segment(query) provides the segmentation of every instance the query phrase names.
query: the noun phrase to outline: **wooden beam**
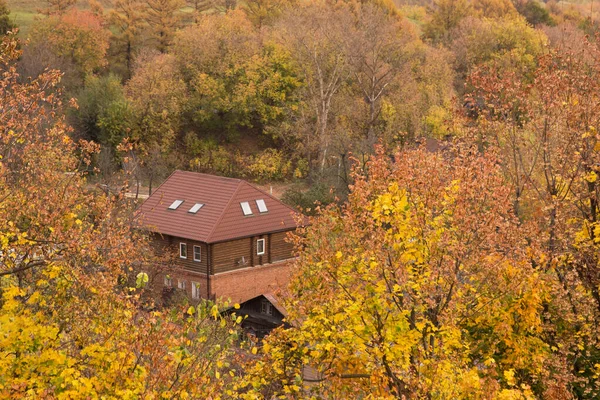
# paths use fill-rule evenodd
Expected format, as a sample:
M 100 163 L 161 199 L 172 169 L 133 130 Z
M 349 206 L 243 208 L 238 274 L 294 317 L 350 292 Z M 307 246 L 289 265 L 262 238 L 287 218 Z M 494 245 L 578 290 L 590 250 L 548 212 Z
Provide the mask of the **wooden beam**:
M 251 237 L 250 240 L 250 266 L 253 267 L 254 265 L 254 237 Z
M 269 264 L 272 263 L 271 248 L 272 250 L 271 241 L 271 234 L 270 232 L 267 236 L 267 257 L 267 261 Z

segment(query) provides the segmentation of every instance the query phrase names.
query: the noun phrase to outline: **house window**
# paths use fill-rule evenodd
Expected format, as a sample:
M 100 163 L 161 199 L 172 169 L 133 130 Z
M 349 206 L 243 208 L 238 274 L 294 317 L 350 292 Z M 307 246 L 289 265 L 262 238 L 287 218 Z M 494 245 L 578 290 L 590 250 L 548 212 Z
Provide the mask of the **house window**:
M 194 245 L 193 248 L 193 260 L 199 262 L 201 261 L 201 247 L 196 245 Z
M 200 283 L 196 282 L 192 282 L 192 298 L 197 299 L 201 298 L 200 297 Z
M 178 289 L 180 289 L 185 290 L 186 286 L 186 281 L 184 280 L 178 280 Z
M 268 212 L 268 209 L 264 200 L 265 199 L 257 199 L 256 202 L 258 208 L 260 213 L 264 213 Z
M 169 275 L 165 275 L 164 280 L 164 286 L 167 287 L 172 287 L 172 279 Z
M 197 203 L 187 212 L 194 214 L 195 214 L 205 205 L 201 203 Z
M 243 211 L 243 215 L 246 216 L 252 215 L 253 213 L 251 208 L 249 202 L 241 202 L 240 204 Z
M 257 242 L 257 255 L 261 255 L 265 254 L 265 239 L 258 239 Z
M 269 315 L 273 315 L 273 307 L 271 303 L 265 300 L 266 301 L 262 301 L 261 306 L 261 313 L 264 314 Z
M 187 244 L 185 243 L 180 243 L 180 258 L 186 259 L 187 257 Z
M 167 208 L 170 210 L 176 210 L 183 202 L 183 200 L 176 200 Z

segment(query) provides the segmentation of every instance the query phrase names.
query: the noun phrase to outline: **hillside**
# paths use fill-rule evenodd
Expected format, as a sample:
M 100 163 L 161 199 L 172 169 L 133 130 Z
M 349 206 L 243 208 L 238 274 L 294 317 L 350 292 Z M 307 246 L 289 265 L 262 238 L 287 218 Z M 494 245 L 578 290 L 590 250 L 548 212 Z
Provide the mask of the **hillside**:
M 597 2 L 518 0 L 251 0 L 117 0 L 106 2 L 0 0 L 0 399 L 407 399 L 590 400 L 600 398 L 600 27 Z

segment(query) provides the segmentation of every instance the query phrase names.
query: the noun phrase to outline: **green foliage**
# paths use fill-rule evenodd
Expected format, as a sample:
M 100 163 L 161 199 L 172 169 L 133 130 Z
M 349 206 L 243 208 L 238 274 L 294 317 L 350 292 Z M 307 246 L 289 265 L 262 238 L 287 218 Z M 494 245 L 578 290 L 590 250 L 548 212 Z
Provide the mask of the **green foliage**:
M 440 139 L 444 139 L 448 135 L 452 134 L 452 129 L 450 125 L 450 121 L 452 117 L 451 112 L 446 108 L 442 107 L 434 106 L 429 111 L 425 118 L 425 123 L 430 135 L 436 138 Z
M 131 109 L 125 97 L 123 87 L 120 80 L 117 76 L 111 74 L 103 77 L 90 76 L 86 79 L 84 88 L 78 94 L 78 107 L 70 110 L 71 120 L 77 131 L 84 139 L 93 141 L 110 146 L 114 149 L 128 133 L 131 127 Z
M 521 79 L 528 79 L 537 66 L 537 58 L 543 53 L 547 40 L 546 35 L 530 26 L 523 17 L 510 15 L 504 18 L 494 19 L 485 18 L 481 19 L 467 18 L 456 28 L 454 40 L 450 46 L 455 55 L 455 68 L 463 80 L 469 71 L 483 64 L 497 68 L 504 73 L 516 72 Z
M 139 145 L 143 152 L 147 152 L 151 149 L 157 150 L 163 154 L 169 153 L 173 148 L 177 134 L 182 123 L 182 114 L 187 101 L 185 85 L 177 69 L 174 58 L 170 55 L 161 54 L 157 56 L 139 60 L 139 66 L 134 75 L 125 88 L 126 97 L 130 103 L 133 115 L 132 139 Z
M 215 173 L 227 176 L 233 176 L 240 173 L 241 167 L 241 155 L 236 152 L 232 152 L 220 145 L 214 139 L 200 139 L 195 133 L 187 133 L 184 139 L 186 150 L 191 159 L 189 163 L 189 168 L 194 171 L 203 172 Z
M 132 122 L 132 113 L 131 108 L 127 100 L 123 98 L 109 103 L 107 107 L 98 116 L 97 125 L 100 131 L 98 136 L 100 143 L 107 144 L 116 149 L 119 144 L 128 136 L 131 130 Z
M 431 18 L 424 27 L 424 32 L 425 36 L 435 41 L 444 41 L 448 40 L 450 31 L 458 25 L 462 19 L 468 16 L 472 12 L 470 3 L 466 0 L 436 0 L 434 3 L 433 10 L 430 12 Z
M 285 203 L 301 210 L 308 215 L 315 215 L 317 205 L 325 206 L 334 202 L 334 196 L 330 187 L 324 183 L 314 183 L 307 189 L 300 186 L 293 187 L 285 191 L 282 197 L 282 199 Z
M 136 279 L 136 288 L 141 288 L 145 287 L 148 282 L 148 274 L 143 272 L 141 272 L 137 274 Z
M 189 91 L 189 101 L 187 107 L 194 127 L 200 132 L 210 132 L 233 140 L 243 128 L 253 128 L 259 133 L 280 121 L 288 109 L 296 107 L 297 99 L 294 92 L 302 85 L 287 50 L 270 42 L 261 46 L 258 34 L 242 12 L 233 12 L 223 16 L 214 15 L 204 17 L 199 24 L 185 29 L 177 36 L 172 51 L 176 59 Z
M 266 149 L 256 154 L 244 155 L 237 151 L 232 151 L 224 146 L 220 145 L 213 139 L 201 139 L 192 132 L 185 135 L 184 142 L 186 150 L 191 159 L 189 166 L 192 170 L 203 172 L 215 173 L 228 176 L 240 176 L 254 179 L 259 181 L 282 180 L 289 178 L 292 172 L 292 161 L 283 151 L 271 148 Z
M 516 7 L 520 14 L 524 16 L 529 23 L 535 26 L 536 25 L 544 24 L 549 26 L 553 26 L 556 24 L 544 4 L 539 2 L 538 0 L 528 0 L 524 1 L 516 1 Z
M 265 181 L 282 180 L 289 177 L 291 171 L 292 163 L 288 156 L 281 151 L 274 149 L 266 149 L 260 153 L 250 157 L 249 164 L 246 168 L 247 173 L 251 176 L 260 181 Z
M 500 398 L 534 399 L 533 383 L 545 378 L 543 363 L 550 358 L 550 346 L 541 339 L 543 302 L 550 298 L 542 277 L 522 253 L 511 251 L 523 243 L 514 232 L 518 222 L 508 213 L 511 206 L 503 179 L 493 157 L 464 154 L 457 149 L 456 159 L 449 160 L 422 150 L 397 153 L 395 163 L 381 151 L 355 181 L 348 203 L 340 207 L 328 207 L 301 234 L 298 243 L 303 250 L 297 263 L 286 307 L 295 326 L 267 338 L 263 347 L 264 357 L 251 365 L 246 383 L 250 391 L 247 400 L 259 393 L 268 398 L 288 393 L 319 398 L 367 398 L 388 399 L 432 397 L 442 399 Z M 322 381 L 310 387 L 304 386 L 304 372 L 308 365 Z M 280 389 L 267 385 L 274 381 L 282 384 Z M 480 195 L 485 184 L 486 196 Z
M 66 64 L 73 69 L 70 85 L 71 88 L 84 82 L 85 78 L 99 71 L 107 63 L 105 58 L 109 43 L 109 32 L 105 30 L 102 21 L 91 12 L 72 10 L 64 14 L 51 16 L 37 21 L 31 28 L 29 36 L 30 41 L 29 46 L 36 48 L 46 48 L 55 59 L 49 61 L 50 66 L 58 66 Z
M 16 27 L 11 20 L 10 16 L 10 12 L 5 1 L 6 0 L 0 0 L 0 35 L 3 35 L 12 30 Z

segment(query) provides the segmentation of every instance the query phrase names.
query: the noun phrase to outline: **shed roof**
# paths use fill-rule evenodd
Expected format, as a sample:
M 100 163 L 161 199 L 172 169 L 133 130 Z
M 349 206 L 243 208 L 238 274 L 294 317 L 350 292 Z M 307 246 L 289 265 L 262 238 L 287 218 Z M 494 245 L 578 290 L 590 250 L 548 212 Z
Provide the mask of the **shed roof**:
M 280 231 L 291 230 L 297 227 L 295 216 L 297 212 L 274 197 L 243 180 L 177 170 L 138 208 L 142 226 L 154 232 L 208 243 L 212 243 Z M 256 201 L 263 199 L 268 211 L 260 213 Z M 252 215 L 244 215 L 241 202 L 248 202 Z M 189 212 L 196 203 L 205 204 L 195 213 Z M 184 201 L 175 209 L 168 208 L 177 200 Z

